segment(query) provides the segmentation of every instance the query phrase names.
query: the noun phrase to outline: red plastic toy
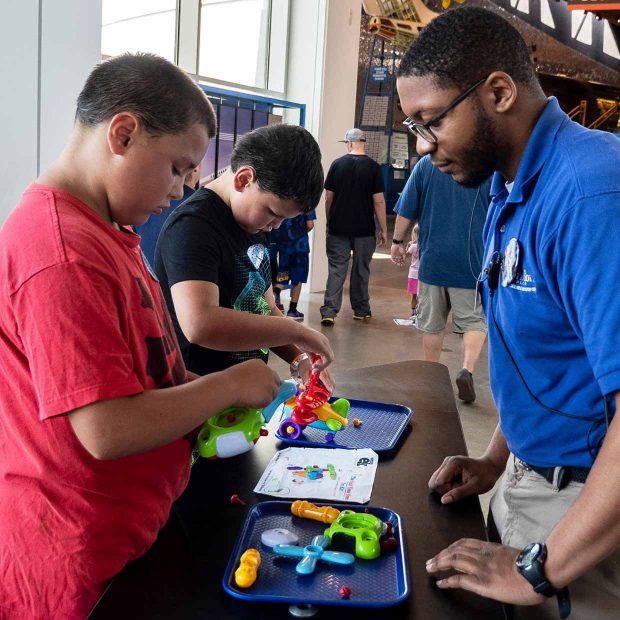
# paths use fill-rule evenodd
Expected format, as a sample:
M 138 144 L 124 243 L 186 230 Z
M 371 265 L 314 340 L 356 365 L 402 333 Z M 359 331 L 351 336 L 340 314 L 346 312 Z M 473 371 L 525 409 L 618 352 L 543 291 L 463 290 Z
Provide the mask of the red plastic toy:
M 305 386 L 301 386 L 296 396 L 285 404 L 293 409 L 289 418 L 284 419 L 280 424 L 278 432 L 281 436 L 292 439 L 297 439 L 305 427 L 310 425 L 327 431 L 336 432 L 347 426 L 348 422 L 346 417 L 350 407 L 349 401 L 345 399 L 339 399 L 332 404 L 327 403 L 331 393 L 320 378 L 320 373 L 311 371 L 308 382 Z M 321 356 L 313 355 L 313 363 L 319 360 Z

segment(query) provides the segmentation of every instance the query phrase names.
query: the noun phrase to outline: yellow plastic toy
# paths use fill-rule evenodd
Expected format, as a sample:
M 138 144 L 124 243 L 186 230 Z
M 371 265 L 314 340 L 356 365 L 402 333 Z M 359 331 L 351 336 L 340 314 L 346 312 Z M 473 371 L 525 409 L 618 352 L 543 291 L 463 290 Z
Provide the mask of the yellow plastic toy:
M 329 420 L 334 420 L 343 428 L 347 426 L 348 422 L 347 418 L 339 413 L 329 402 L 326 402 L 311 411 L 315 415 L 314 420 L 322 422 L 326 424 Z M 286 406 L 293 410 L 297 404 L 296 397 L 292 397 L 285 402 Z M 341 402 L 349 404 L 345 399 L 339 399 Z M 348 413 L 349 407 L 344 407 Z M 303 384 L 300 388 L 304 388 Z
M 256 580 L 258 569 L 261 563 L 261 557 L 259 551 L 253 548 L 248 548 L 242 555 L 240 559 L 240 566 L 235 572 L 235 583 L 241 588 L 248 588 L 252 586 Z
M 327 524 L 331 524 L 337 519 L 340 514 L 340 511 L 332 507 L 328 506 L 319 507 L 305 500 L 296 500 L 291 507 L 291 512 L 296 516 L 316 520 Z

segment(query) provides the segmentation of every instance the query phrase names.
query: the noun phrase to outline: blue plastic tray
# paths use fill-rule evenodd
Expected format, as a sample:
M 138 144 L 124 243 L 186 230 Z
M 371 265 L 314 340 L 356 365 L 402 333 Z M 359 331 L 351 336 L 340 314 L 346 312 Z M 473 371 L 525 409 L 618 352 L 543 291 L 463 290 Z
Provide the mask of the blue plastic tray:
M 348 399 L 351 405 L 347 418 L 350 422 L 346 428 L 335 433 L 334 442 L 325 442 L 326 431 L 309 426 L 305 428 L 301 436 L 295 440 L 283 437 L 276 430 L 276 437 L 287 444 L 307 447 L 340 448 L 369 448 L 378 453 L 392 450 L 412 417 L 412 410 L 408 407 L 401 405 Z M 284 406 L 284 410 L 281 416 L 274 416 L 278 421 L 290 416 L 290 408 Z M 353 418 L 359 418 L 363 423 L 359 426 L 353 426 Z M 331 398 L 330 403 L 337 399 Z
M 263 531 L 274 528 L 285 528 L 299 535 L 299 546 L 308 545 L 313 537 L 324 532 L 328 526 L 317 521 L 297 517 L 291 514 L 291 502 L 267 501 L 253 506 L 249 512 L 240 533 L 223 578 L 223 586 L 226 592 L 232 596 L 246 601 L 358 607 L 386 607 L 396 605 L 408 597 L 410 589 L 401 520 L 398 514 L 385 508 L 371 507 L 366 510 L 382 520 L 391 523 L 398 545 L 396 550 L 373 560 L 356 559 L 354 564 L 347 566 L 328 565 L 320 562 L 312 575 L 300 576 L 294 571 L 298 560 L 285 558 L 276 555 L 261 543 L 260 538 Z M 238 568 L 240 556 L 249 548 L 257 548 L 261 555 L 261 564 L 256 582 L 248 589 L 239 589 L 234 580 L 234 572 Z M 350 599 L 341 599 L 338 592 L 343 585 L 351 589 Z M 341 510 L 352 509 L 350 505 L 328 504 Z

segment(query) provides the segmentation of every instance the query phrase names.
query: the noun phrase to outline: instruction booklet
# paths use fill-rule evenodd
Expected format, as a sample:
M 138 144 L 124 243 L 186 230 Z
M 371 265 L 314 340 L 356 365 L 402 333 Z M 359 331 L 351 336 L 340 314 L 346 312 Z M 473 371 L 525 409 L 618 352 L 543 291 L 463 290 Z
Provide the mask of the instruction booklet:
M 284 499 L 317 499 L 338 502 L 367 503 L 370 499 L 379 456 L 371 449 L 331 449 L 291 447 L 277 452 L 272 458 L 255 488 L 255 492 Z

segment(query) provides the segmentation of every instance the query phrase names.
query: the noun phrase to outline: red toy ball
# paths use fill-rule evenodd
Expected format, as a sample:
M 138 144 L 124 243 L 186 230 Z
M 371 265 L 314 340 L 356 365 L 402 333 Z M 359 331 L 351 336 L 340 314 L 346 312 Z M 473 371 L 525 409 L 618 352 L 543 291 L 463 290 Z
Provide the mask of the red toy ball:
M 347 586 L 342 586 L 339 591 L 339 594 L 340 598 L 344 599 L 348 599 L 351 595 L 351 589 Z

